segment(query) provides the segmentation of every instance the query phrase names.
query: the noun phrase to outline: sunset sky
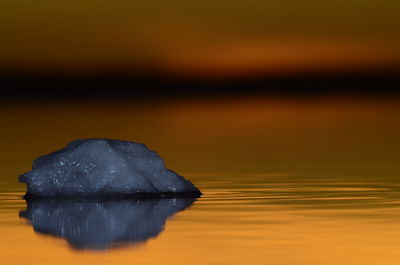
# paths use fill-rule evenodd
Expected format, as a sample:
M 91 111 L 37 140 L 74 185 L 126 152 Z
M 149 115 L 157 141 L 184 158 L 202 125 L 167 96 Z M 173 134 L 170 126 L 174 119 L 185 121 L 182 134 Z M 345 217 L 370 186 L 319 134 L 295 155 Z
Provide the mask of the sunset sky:
M 400 2 L 395 0 L 337 0 L 333 1 L 299 0 L 266 1 L 254 0 L 223 1 L 219 0 L 187 1 L 176 0 L 166 1 L 88 0 L 80 1 L 49 1 L 3 0 L 0 4 L 0 68 L 3 73 L 18 71 L 46 71 L 87 72 L 99 70 L 112 71 L 119 69 L 130 72 L 154 72 L 175 75 L 192 75 L 198 77 L 279 74 L 320 71 L 343 71 L 368 68 L 400 66 Z

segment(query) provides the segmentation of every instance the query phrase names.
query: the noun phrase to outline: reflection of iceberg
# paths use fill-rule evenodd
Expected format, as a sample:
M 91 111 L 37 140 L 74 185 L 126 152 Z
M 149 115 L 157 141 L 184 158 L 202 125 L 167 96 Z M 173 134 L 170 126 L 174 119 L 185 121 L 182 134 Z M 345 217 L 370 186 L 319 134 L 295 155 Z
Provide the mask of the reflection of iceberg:
M 64 238 L 75 248 L 80 249 L 105 249 L 119 244 L 128 243 L 138 243 L 143 242 L 150 238 L 155 237 L 162 231 L 167 218 L 188 207 L 193 203 L 195 199 L 188 199 L 179 198 L 175 199 L 161 199 L 106 201 L 67 201 L 41 200 L 27 201 L 27 211 L 20 211 L 20 216 L 29 220 L 33 226 L 34 230 L 39 233 L 52 235 Z

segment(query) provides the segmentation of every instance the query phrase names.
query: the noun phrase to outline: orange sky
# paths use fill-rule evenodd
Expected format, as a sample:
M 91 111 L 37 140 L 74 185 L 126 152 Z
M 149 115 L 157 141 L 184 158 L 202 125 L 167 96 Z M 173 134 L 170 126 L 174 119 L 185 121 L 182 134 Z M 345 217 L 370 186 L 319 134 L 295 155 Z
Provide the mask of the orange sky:
M 207 0 L 203 1 L 147 1 L 96 1 L 92 0 L 76 1 L 55 1 L 44 0 L 39 3 L 28 1 L 3 1 L 0 5 L 0 31 L 1 35 L 0 54 L 0 69 L 7 71 L 18 69 L 45 69 L 77 71 L 87 71 L 95 69 L 110 70 L 120 67 L 128 71 L 158 71 L 171 74 L 186 74 L 204 76 L 228 76 L 341 70 L 339 71 L 400 65 L 400 54 L 398 50 L 400 43 L 400 19 L 398 15 L 400 5 L 398 1 L 388 0 L 377 1 L 338 0 L 333 2 L 284 0 L 280 1 L 241 0 L 232 2 Z

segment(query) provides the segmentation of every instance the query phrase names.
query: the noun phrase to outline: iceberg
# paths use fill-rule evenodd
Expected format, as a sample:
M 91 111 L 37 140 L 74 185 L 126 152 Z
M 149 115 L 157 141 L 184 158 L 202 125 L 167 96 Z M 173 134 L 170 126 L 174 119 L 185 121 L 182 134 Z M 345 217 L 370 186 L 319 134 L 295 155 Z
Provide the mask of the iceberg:
M 19 181 L 27 184 L 27 192 L 24 198 L 39 197 L 68 198 L 91 197 L 130 197 L 135 198 L 146 197 L 198 197 L 202 193 L 192 183 L 173 171 L 165 168 L 163 159 L 143 144 L 118 140 L 93 138 L 84 140 L 76 140 L 69 143 L 65 148 L 37 158 L 33 163 L 32 170 L 19 176 Z
M 128 245 L 135 245 L 144 243 L 148 240 L 156 237 L 163 231 L 167 219 L 176 213 L 184 210 L 193 204 L 196 198 L 156 199 L 132 199 L 110 200 L 94 200 L 90 199 L 72 200 L 61 200 L 45 198 L 46 199 L 36 199 L 27 201 L 27 209 L 19 213 L 20 217 L 28 220 L 36 233 L 53 236 L 65 239 L 71 247 L 77 250 L 105 250 L 110 248 Z

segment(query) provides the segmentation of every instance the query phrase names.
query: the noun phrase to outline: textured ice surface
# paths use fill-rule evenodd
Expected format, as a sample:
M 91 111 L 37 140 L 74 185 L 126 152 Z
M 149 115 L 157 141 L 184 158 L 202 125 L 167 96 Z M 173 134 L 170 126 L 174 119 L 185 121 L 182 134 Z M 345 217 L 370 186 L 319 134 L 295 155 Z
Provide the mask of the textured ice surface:
M 54 197 L 127 196 L 145 194 L 183 194 L 196 196 L 201 193 L 193 184 L 174 172 L 165 168 L 163 159 L 144 145 L 132 142 L 107 139 L 89 139 L 85 140 L 75 140 L 62 149 L 47 155 L 40 157 L 33 162 L 32 170 L 20 176 L 19 181 L 27 184 L 27 196 Z
M 163 230 L 167 218 L 188 207 L 193 203 L 195 199 L 185 198 L 180 199 L 140 199 L 116 201 L 58 201 L 49 199 L 35 200 L 27 201 L 27 211 L 20 211 L 20 216 L 29 220 L 36 232 L 61 237 L 68 241 L 71 246 L 78 249 L 105 249 L 117 245 L 132 243 L 143 243 L 148 239 L 158 236 Z

